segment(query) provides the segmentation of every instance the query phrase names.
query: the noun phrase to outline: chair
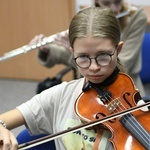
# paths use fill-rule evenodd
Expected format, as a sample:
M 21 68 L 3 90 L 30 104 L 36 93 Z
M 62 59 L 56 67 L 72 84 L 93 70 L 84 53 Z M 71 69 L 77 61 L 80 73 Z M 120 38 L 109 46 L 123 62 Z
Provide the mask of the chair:
M 149 70 L 150 66 L 150 32 L 146 32 L 144 35 L 144 37 L 142 47 L 142 68 L 140 74 L 141 79 L 144 85 L 147 85 L 145 84 L 149 85 L 150 83 L 150 68 Z M 150 96 L 149 96 L 150 94 L 144 97 L 142 97 L 145 102 L 149 102 L 150 100 Z M 150 107 L 149 108 L 150 110 Z
M 141 81 L 142 79 L 143 84 L 147 84 L 150 83 L 150 32 L 146 32 L 144 36 L 144 38 L 142 46 L 142 69 L 140 73 Z
M 47 135 L 44 134 L 33 136 L 30 135 L 27 129 L 25 129 L 21 131 L 17 137 L 17 142 L 18 140 L 19 145 L 25 143 L 30 142 L 30 141 L 38 139 L 43 137 Z M 30 150 L 56 150 L 54 140 L 51 141 L 40 145 L 27 149 Z

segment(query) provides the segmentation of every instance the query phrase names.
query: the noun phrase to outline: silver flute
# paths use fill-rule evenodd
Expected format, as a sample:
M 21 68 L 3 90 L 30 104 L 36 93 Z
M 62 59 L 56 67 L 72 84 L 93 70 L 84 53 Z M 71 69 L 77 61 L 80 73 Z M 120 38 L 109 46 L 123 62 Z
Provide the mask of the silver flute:
M 1 58 L 0 56 L 0 61 L 3 61 L 16 56 L 18 55 L 27 53 L 28 51 L 35 50 L 35 49 L 45 45 L 53 42 L 53 41 L 57 35 L 58 34 L 54 34 L 48 37 L 43 38 L 42 41 L 34 44 L 31 44 L 25 45 L 21 47 L 6 53 L 4 53 L 4 54 Z M 59 34 L 64 34 L 66 33 L 66 29 L 65 31 L 59 32 Z
M 52 43 L 57 36 L 57 34 L 54 34 L 48 37 L 42 38 L 44 39 L 40 42 L 33 44 L 31 44 L 25 45 L 21 47 L 6 53 L 4 53 L 4 54 L 1 58 L 0 56 L 0 61 L 3 61 L 16 56 L 22 54 L 24 54 L 32 50 L 36 50 L 35 49 L 45 45 L 48 44 Z M 129 14 L 130 12 L 128 11 L 124 11 L 126 12 L 123 12 L 116 16 L 116 18 L 120 18 Z M 62 35 L 66 33 L 66 29 L 65 31 L 59 32 L 59 34 L 63 34 Z

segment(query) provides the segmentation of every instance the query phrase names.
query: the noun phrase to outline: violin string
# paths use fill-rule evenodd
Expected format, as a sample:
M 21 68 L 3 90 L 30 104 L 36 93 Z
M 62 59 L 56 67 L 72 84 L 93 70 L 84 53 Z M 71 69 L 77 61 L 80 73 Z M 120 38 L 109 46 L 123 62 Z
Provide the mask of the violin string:
M 130 113 L 128 114 L 124 116 L 123 116 L 125 120 L 126 121 L 130 120 L 131 123 L 132 121 L 131 127 L 132 125 L 132 130 L 133 128 L 135 132 L 148 144 L 149 142 L 149 136 L 147 132 L 145 132 L 145 130 L 139 125 L 136 124 L 140 122 L 135 122 L 131 119 L 132 117 L 132 115 Z M 139 130 L 140 132 L 141 133 L 138 132 Z
M 134 129 L 135 132 L 148 144 L 149 142 L 149 135 L 148 137 L 146 132 L 145 134 L 145 130 L 142 128 L 140 128 L 142 127 L 137 125 L 138 122 L 134 122 L 131 118 L 132 118 L 132 116 L 130 113 L 128 114 L 124 116 L 123 115 L 123 119 L 126 121 L 128 121 L 131 120 L 129 121 L 133 124 L 131 124 L 133 130 Z M 121 104 L 125 109 L 125 107 L 121 102 Z M 141 133 L 138 132 L 139 130 L 140 132 Z
M 120 110 L 119 111 L 118 108 L 121 109 L 123 112 L 123 110 L 118 104 L 117 106 L 119 107 L 116 107 L 118 109 L 114 109 L 113 108 L 113 113 L 116 112 L 120 112 Z M 113 97 L 115 98 L 109 97 L 110 100 L 111 98 L 111 103 L 114 102 L 115 103 L 115 107 L 116 106 L 115 100 L 119 98 Z M 122 107 L 125 109 L 125 106 L 119 101 Z M 128 119 L 124 119 L 127 121 L 128 121 Z M 107 95 L 105 98 L 107 99 Z M 113 103 L 113 105 L 114 105 L 114 104 Z M 130 120 L 130 117 L 129 118 Z M 131 121 L 132 121 L 132 120 L 131 119 Z
M 134 123 L 132 124 L 131 125 L 133 130 L 134 128 L 134 130 L 138 135 L 140 137 L 144 140 L 147 145 L 149 144 L 149 137 L 148 132 L 147 134 L 143 128 L 141 128 L 140 124 L 139 127 L 136 123 L 136 122 L 132 121 L 132 119 L 129 119 L 131 118 L 127 116 L 129 115 L 125 115 L 124 118 L 124 120 L 130 120 L 130 122 Z M 140 132 L 141 133 L 138 132 L 139 130 Z M 126 118 L 128 119 L 125 119 Z M 137 123 L 138 123 L 139 122 L 137 122 Z
M 126 121 L 129 121 L 129 119 L 131 123 L 132 121 L 131 127 L 132 125 L 132 130 L 133 128 L 135 132 L 144 140 L 147 145 L 149 145 L 150 136 L 146 131 L 146 134 L 144 129 L 139 127 L 140 126 L 137 126 L 136 122 L 134 122 L 131 118 L 132 115 L 129 113 L 129 114 L 122 116 L 125 118 L 122 118 Z M 122 110 L 123 112 L 122 106 L 125 110 L 126 109 L 124 105 L 123 105 L 121 101 L 119 101 L 122 107 L 121 108 L 119 104 L 116 110 L 115 108 L 116 113 L 117 112 L 119 112 L 118 108 Z M 114 100 L 115 99 L 119 99 L 121 98 L 116 98 L 114 95 L 114 99 L 113 98 L 111 97 L 109 98 L 113 100 L 111 100 L 112 101 L 116 102 Z M 141 133 L 138 132 L 139 130 L 140 132 Z

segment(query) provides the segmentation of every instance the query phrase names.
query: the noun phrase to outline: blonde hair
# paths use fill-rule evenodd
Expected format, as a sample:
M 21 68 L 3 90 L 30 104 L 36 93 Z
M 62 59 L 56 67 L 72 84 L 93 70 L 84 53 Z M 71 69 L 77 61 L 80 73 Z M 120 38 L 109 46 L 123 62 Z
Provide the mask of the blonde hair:
M 118 45 L 118 44 L 120 40 L 120 28 L 118 20 L 116 18 L 113 13 L 111 9 L 107 8 L 101 9 L 103 8 L 93 7 L 88 7 L 90 8 L 86 8 L 77 13 L 73 18 L 70 24 L 69 31 L 69 38 L 71 47 L 73 47 L 74 42 L 76 38 L 82 38 L 90 36 L 103 38 L 107 38 L 111 39 L 114 45 Z
M 95 37 L 104 38 L 108 38 L 113 42 L 111 43 L 115 45 L 113 46 L 117 46 L 120 41 L 120 28 L 119 23 L 113 12 L 110 8 L 109 8 L 90 7 L 82 10 L 75 15 L 72 20 L 69 27 L 69 36 L 70 46 L 73 48 L 74 43 L 76 39 L 81 38 L 85 38 L 90 36 Z M 117 62 L 118 68 L 123 71 L 124 69 L 123 65 L 120 62 L 118 58 Z

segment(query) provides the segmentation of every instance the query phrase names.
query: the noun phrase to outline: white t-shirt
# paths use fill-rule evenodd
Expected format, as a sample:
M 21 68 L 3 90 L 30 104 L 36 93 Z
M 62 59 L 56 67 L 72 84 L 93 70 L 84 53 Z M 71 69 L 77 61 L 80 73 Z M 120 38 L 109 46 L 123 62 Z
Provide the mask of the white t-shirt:
M 26 125 L 29 130 L 31 134 L 35 135 L 43 133 L 48 133 L 53 134 L 81 124 L 81 122 L 77 116 L 74 111 L 74 106 L 75 102 L 82 90 L 84 83 L 84 78 L 79 78 L 81 79 L 70 81 L 72 82 L 64 82 L 61 84 L 48 89 L 42 92 L 42 93 L 35 96 L 30 100 L 23 104 L 17 107 L 20 110 L 24 117 L 26 121 Z M 71 133 L 70 133 L 60 138 L 55 139 L 55 144 L 57 149 L 60 150 L 80 150 L 83 148 L 87 150 L 91 150 L 95 141 L 96 135 L 97 134 L 93 131 L 95 130 L 91 130 L 81 129 L 83 130 Z M 102 143 L 98 144 L 101 145 L 101 150 L 109 149 L 108 146 L 109 145 L 111 150 L 111 147 L 108 141 L 108 136 L 107 132 L 104 132 L 102 138 Z

